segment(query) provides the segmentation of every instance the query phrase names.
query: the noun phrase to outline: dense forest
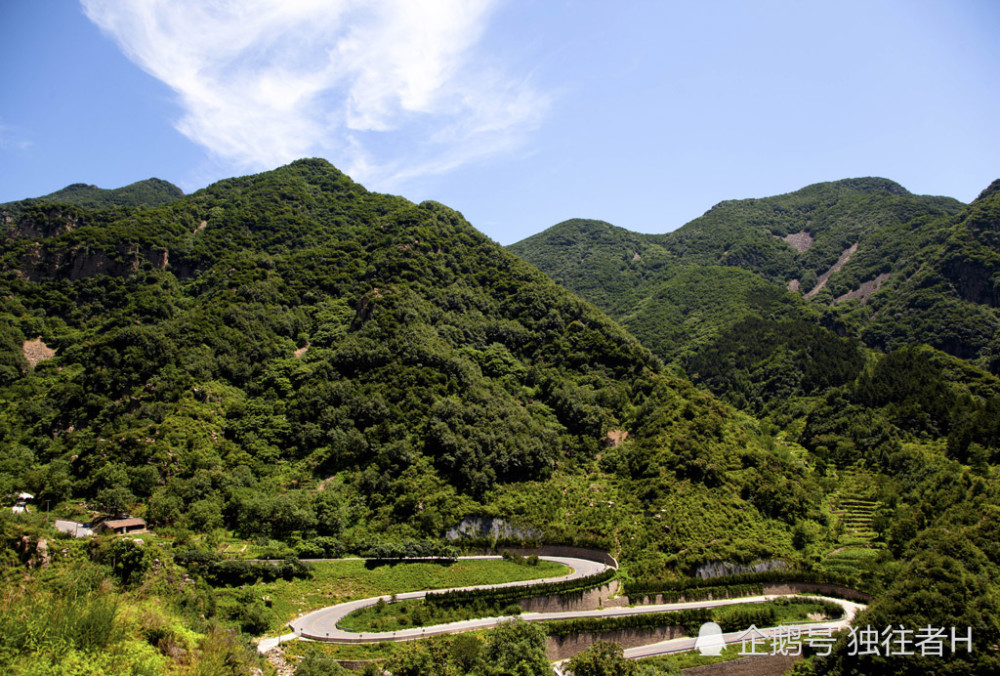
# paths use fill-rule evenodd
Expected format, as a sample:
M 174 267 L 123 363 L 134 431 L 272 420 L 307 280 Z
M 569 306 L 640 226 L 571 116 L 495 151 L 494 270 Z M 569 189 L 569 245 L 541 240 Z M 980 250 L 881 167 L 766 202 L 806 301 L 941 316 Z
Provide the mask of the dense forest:
M 43 198 L 0 206 L 0 493 L 11 498 L 26 490 L 58 516 L 80 518 L 126 514 L 145 518 L 167 541 L 152 556 L 110 543 L 66 547 L 63 562 L 87 567 L 78 580 L 59 572 L 23 583 L 23 569 L 46 526 L 4 515 L 5 585 L 22 587 L 3 601 L 12 617 L 44 598 L 54 623 L 66 589 L 84 616 L 112 631 L 118 592 L 155 609 L 161 620 L 136 620 L 131 627 L 146 639 L 175 620 L 204 638 L 203 658 L 230 665 L 198 673 L 242 673 L 247 659 L 216 625 L 209 588 L 262 576 L 251 564 L 226 564 L 209 550 L 231 535 L 283 556 L 437 552 L 445 532 L 469 517 L 499 518 L 535 541 L 596 546 L 619 556 L 625 582 L 670 590 L 711 568 L 741 571 L 761 561 L 873 592 L 872 619 L 976 627 L 976 652 L 945 661 L 957 674 L 995 669 L 997 636 L 996 463 L 1000 461 L 1000 391 L 990 325 L 930 321 L 948 309 L 994 322 L 998 190 L 965 207 L 949 199 L 912 196 L 890 182 L 870 179 L 821 186 L 775 200 L 725 203 L 671 236 L 642 236 L 592 222 L 566 223 L 516 251 L 573 291 L 484 237 L 451 208 L 370 192 L 322 160 L 302 160 L 272 172 L 223 181 L 187 196 L 156 180 L 100 193 L 80 184 Z M 807 300 L 783 286 L 794 276 L 802 289 L 857 241 L 854 256 Z M 887 271 L 891 277 L 869 299 L 829 297 Z M 16 666 L 30 639 L 13 632 L 0 649 L 0 664 Z M 805 217 L 814 245 L 801 260 L 782 237 L 799 232 Z M 54 674 L 86 642 L 49 654 Z M 897 251 L 882 270 L 867 245 Z M 292 562 L 273 575 L 307 575 Z M 252 617 L 234 616 L 239 627 L 259 628 Z M 851 673 L 849 661 L 821 667 Z M 565 274 L 554 266 L 584 259 Z M 195 582 L 170 587 L 183 574 Z M 241 613 L 260 610 L 250 598 Z
M 617 319 L 672 368 L 762 422 L 762 429 L 774 434 L 777 448 L 788 447 L 807 463 L 809 476 L 826 492 L 823 502 L 846 532 L 838 542 L 845 545 L 819 555 L 818 567 L 829 572 L 869 569 L 884 585 L 871 614 L 888 624 L 885 608 L 927 619 L 931 608 L 949 607 L 915 592 L 918 583 L 903 583 L 916 571 L 948 587 L 970 570 L 930 573 L 928 566 L 953 566 L 942 553 L 960 541 L 988 551 L 986 540 L 971 531 L 952 539 L 992 509 L 996 471 L 1000 409 L 997 352 L 999 262 L 996 234 L 1000 229 L 1000 181 L 995 182 L 968 206 L 947 198 L 918 196 L 885 179 L 856 179 L 816 185 L 779 197 L 724 202 L 675 232 L 658 236 L 635 233 L 598 221 L 571 219 L 509 248 Z M 961 592 L 947 612 L 967 619 L 978 615 L 968 607 L 982 602 L 994 607 L 995 591 Z M 858 673 L 893 673 L 910 668 L 892 661 L 866 664 Z M 818 531 L 805 520 L 796 525 L 795 544 L 809 543 Z M 847 660 L 818 667 L 816 673 L 855 673 Z M 958 556 L 958 560 L 997 563 L 997 556 Z M 979 626 L 997 636 L 995 619 Z

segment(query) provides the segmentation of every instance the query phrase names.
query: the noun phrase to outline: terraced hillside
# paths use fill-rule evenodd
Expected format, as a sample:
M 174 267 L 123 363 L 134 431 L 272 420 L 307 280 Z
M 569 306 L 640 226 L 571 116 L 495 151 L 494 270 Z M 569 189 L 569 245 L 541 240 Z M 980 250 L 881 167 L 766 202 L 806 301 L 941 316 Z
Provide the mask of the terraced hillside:
M 877 535 L 873 527 L 873 523 L 877 510 L 882 506 L 881 502 L 874 498 L 874 492 L 854 471 L 843 472 L 845 488 L 830 495 L 828 501 L 830 512 L 835 518 L 835 529 L 838 534 L 836 546 L 824 556 L 821 564 L 823 568 L 833 573 L 845 575 L 856 575 L 867 568 L 885 547 L 884 543 L 876 542 Z

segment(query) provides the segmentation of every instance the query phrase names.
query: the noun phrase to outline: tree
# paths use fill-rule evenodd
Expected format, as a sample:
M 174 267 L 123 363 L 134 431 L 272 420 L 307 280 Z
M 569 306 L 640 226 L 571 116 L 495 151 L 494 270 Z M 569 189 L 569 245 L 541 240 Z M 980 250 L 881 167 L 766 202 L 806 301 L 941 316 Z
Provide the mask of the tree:
M 150 566 L 152 562 L 146 546 L 128 537 L 117 537 L 109 541 L 105 540 L 98 542 L 97 559 L 103 563 L 110 565 L 114 573 L 123 584 L 130 585 L 139 583 Z
M 473 635 L 467 634 L 459 634 L 453 639 L 451 647 L 450 656 L 463 673 L 471 672 L 481 661 L 481 656 L 483 648 L 483 643 L 481 639 Z
M 419 643 L 406 644 L 404 649 L 391 659 L 387 669 L 395 676 L 428 676 L 443 673 L 432 657 L 426 645 Z
M 500 624 L 488 634 L 483 663 L 483 675 L 488 676 L 548 676 L 552 671 L 546 656 L 546 635 L 540 627 L 519 620 Z
M 318 654 L 308 654 L 300 663 L 294 672 L 295 676 L 346 676 L 350 672 L 340 665 L 338 661 L 332 657 Z
M 635 662 L 625 659 L 623 655 L 623 649 L 619 644 L 606 641 L 599 641 L 586 650 L 572 658 L 568 665 L 568 671 L 575 676 L 631 676 L 635 675 L 636 666 Z
M 96 494 L 96 503 L 102 510 L 110 514 L 117 515 L 124 514 L 129 510 L 129 506 L 135 501 L 135 496 L 126 488 L 122 486 L 116 486 L 102 489 Z
M 223 518 L 221 508 L 215 500 L 207 499 L 195 501 L 188 509 L 187 516 L 191 528 L 198 532 L 207 532 L 223 526 Z

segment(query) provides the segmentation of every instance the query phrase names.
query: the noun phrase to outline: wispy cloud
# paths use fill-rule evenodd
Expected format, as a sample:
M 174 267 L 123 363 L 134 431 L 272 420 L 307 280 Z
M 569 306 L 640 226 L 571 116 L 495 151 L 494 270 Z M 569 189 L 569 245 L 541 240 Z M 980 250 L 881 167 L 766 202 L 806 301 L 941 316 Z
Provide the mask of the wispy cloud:
M 88 17 L 110 35 L 132 61 L 176 91 L 184 112 L 176 128 L 223 159 L 245 169 L 270 168 L 302 156 L 323 155 L 355 177 L 384 188 L 414 176 L 447 171 L 480 158 L 517 148 L 543 117 L 548 101 L 525 80 L 517 80 L 490 63 L 477 47 L 497 0 L 130 0 L 81 0 Z
M 0 121 L 0 149 L 4 149 L 25 150 L 31 146 L 32 142 L 26 138 L 16 129 Z

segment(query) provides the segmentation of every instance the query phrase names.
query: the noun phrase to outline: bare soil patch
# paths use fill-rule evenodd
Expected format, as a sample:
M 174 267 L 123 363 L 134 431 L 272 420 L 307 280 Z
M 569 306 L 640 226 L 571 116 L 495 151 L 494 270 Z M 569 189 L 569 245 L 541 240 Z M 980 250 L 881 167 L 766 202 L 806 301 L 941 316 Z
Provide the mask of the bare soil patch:
M 796 233 L 791 233 L 782 238 L 781 239 L 787 243 L 800 253 L 804 252 L 810 248 L 814 242 L 814 238 L 806 231 L 804 230 Z
M 855 243 L 841 254 L 836 263 L 826 272 L 820 276 L 815 287 L 804 295 L 804 299 L 809 299 L 815 296 L 821 290 L 825 287 L 830 277 L 841 269 L 849 260 L 853 254 L 857 251 L 858 243 Z
M 39 337 L 33 340 L 23 342 L 22 349 L 25 358 L 28 362 L 30 367 L 33 368 L 42 361 L 55 357 L 55 350 L 50 348 Z
M 882 273 L 874 279 L 863 283 L 858 289 L 850 291 L 837 298 L 834 302 L 838 302 L 851 299 L 859 299 L 862 303 L 866 303 L 871 294 L 878 290 L 890 277 L 890 273 Z

